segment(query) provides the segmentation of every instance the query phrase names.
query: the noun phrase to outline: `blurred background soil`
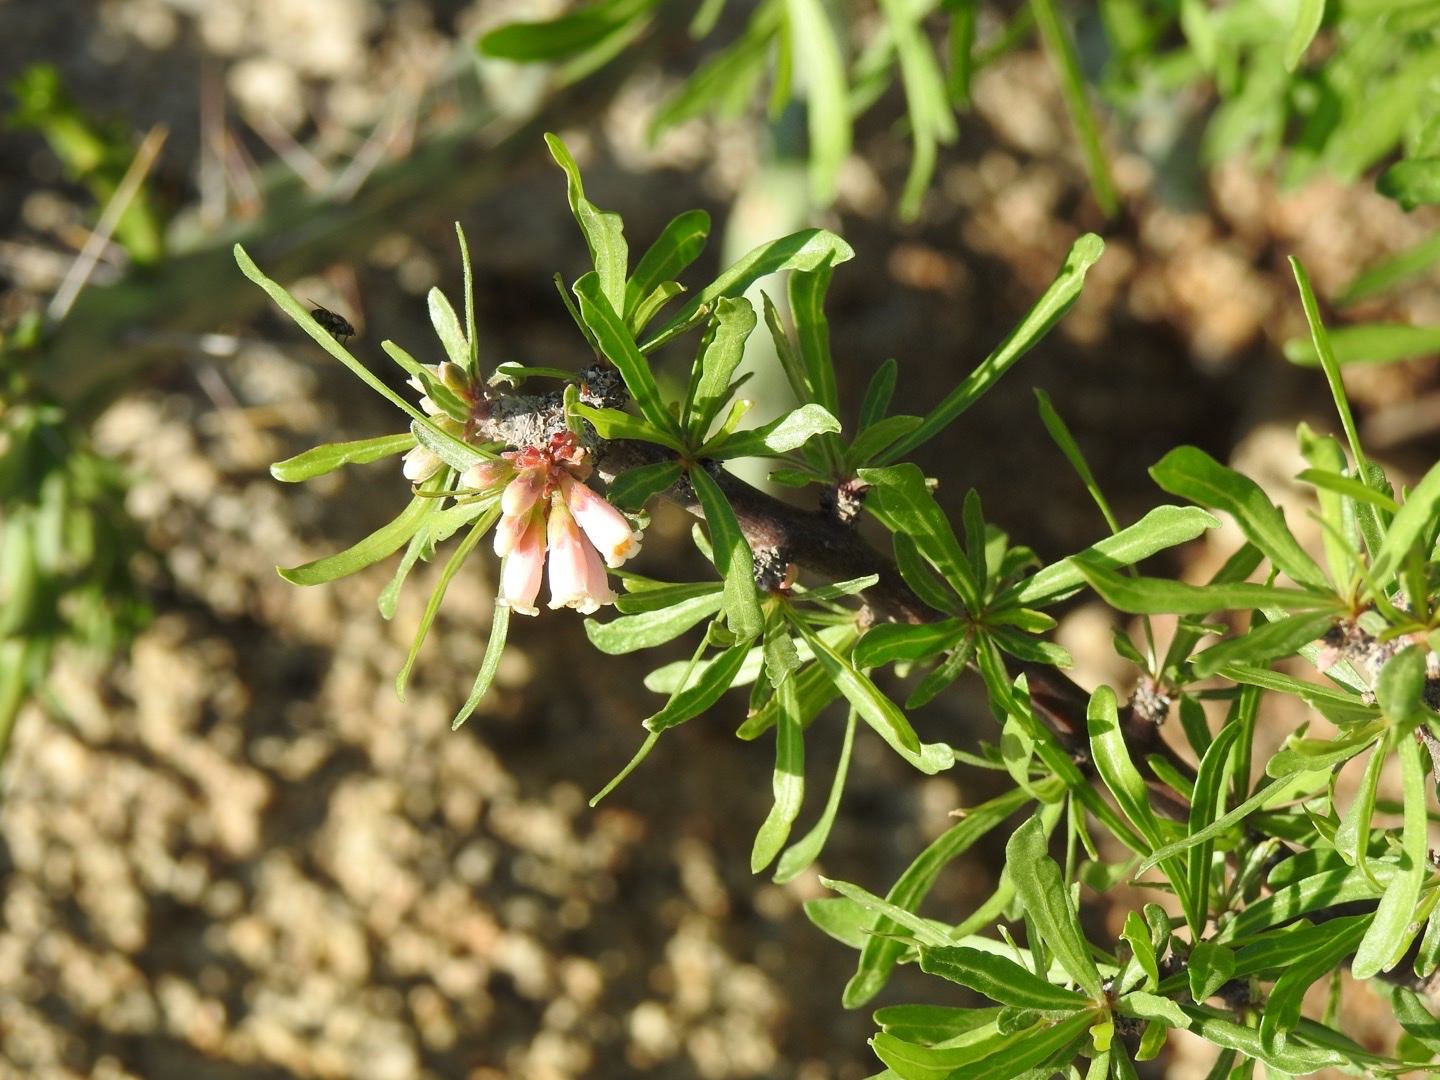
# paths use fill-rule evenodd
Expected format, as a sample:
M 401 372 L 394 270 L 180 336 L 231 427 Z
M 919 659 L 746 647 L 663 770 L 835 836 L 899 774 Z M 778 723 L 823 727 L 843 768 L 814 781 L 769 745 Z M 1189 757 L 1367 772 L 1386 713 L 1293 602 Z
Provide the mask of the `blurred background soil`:
M 585 802 L 630 756 L 657 701 L 640 683 L 657 658 L 603 658 L 568 612 L 517 621 L 495 690 L 461 732 L 448 730 L 482 654 L 494 585 L 487 558 L 473 559 L 453 585 L 404 703 L 391 689 L 437 568 L 423 567 L 389 624 L 374 612 L 388 565 L 320 589 L 290 587 L 273 571 L 346 546 L 400 509 L 409 492 L 392 461 L 290 489 L 269 478 L 267 465 L 313 444 L 398 429 L 396 416 L 274 312 L 233 332 L 239 349 L 152 374 L 104 413 L 95 437 L 134 474 L 130 505 L 154 553 L 142 566 L 157 616 L 120 663 L 70 657 L 40 706 L 26 710 L 4 772 L 0 832 L 0 1076 L 43 1078 L 467 1077 L 856 1078 L 872 1073 L 869 1010 L 845 1014 L 837 1002 L 855 955 L 811 928 L 799 904 L 824 893 L 813 871 L 785 888 L 748 875 L 750 838 L 770 804 L 770 745 L 736 741 L 742 696 L 667 735 L 643 767 L 595 811 Z M 984 71 L 958 147 L 946 156 L 920 222 L 899 226 L 892 213 L 909 152 L 884 115 L 863 127 L 836 212 L 818 217 L 850 240 L 859 256 L 836 272 L 829 305 L 837 362 L 852 403 L 881 359 L 900 360 L 897 411 L 922 412 L 1005 335 L 1085 229 L 1103 230 L 1109 249 L 1060 329 L 923 457 L 952 508 L 973 484 L 991 518 L 1049 560 L 1095 540 L 1104 526 L 1039 425 L 1030 386 L 1043 387 L 1072 426 L 1123 520 L 1161 499 L 1144 470 L 1173 445 L 1191 441 L 1257 475 L 1279 499 L 1295 498 L 1295 422 L 1333 429 L 1322 378 L 1284 363 L 1277 346 L 1304 326 L 1284 256 L 1300 255 L 1322 294 L 1425 234 L 1427 222 L 1370 193 L 1323 181 L 1283 194 L 1241 161 L 1206 172 L 1194 155 L 1202 102 L 1119 145 L 1116 170 L 1128 211 L 1108 226 L 1090 203 L 1048 65 L 1022 52 Z M 141 131 L 158 122 L 171 129 L 155 184 L 177 202 L 191 201 L 204 171 L 201 88 L 223 87 L 235 137 L 262 162 L 290 135 L 348 156 L 398 96 L 468 69 L 463 44 L 511 6 L 357 0 L 113 1 L 0 2 L 0 76 L 51 61 L 85 108 Z M 636 251 L 677 211 L 703 205 L 723 229 L 743 208 L 757 231 L 791 229 L 755 177 L 781 174 L 754 123 L 687 125 L 650 148 L 642 131 L 672 76 L 647 73 L 572 138 L 595 202 L 621 212 Z M 585 253 L 560 180 L 538 146 L 530 164 L 462 217 L 474 250 L 483 357 L 571 367 L 585 359 L 549 278 L 578 273 Z M 839 821 L 818 869 L 882 892 L 956 809 L 987 797 L 992 780 L 968 770 L 922 779 L 862 732 Z M 352 350 L 378 364 L 382 337 L 433 358 L 423 293 L 435 283 L 460 296 L 452 224 L 436 219 L 292 287 L 357 324 Z M 32 133 L 0 132 L 0 265 L 11 311 L 45 297 L 73 255 L 86 203 Z M 1438 390 L 1433 362 L 1358 371 L 1349 382 L 1370 447 L 1405 474 L 1435 459 Z M 1059 629 L 1086 685 L 1124 679 L 1102 608 L 1079 606 Z M 955 922 L 992 888 L 1002 836 L 941 877 L 925 911 Z M 995 729 L 965 681 L 916 717 L 924 736 L 972 745 Z M 682 543 L 689 522 L 659 511 L 639 569 L 679 581 L 704 572 Z M 841 717 L 826 715 L 810 732 L 809 827 L 838 751 Z M 945 999 L 949 986 L 904 969 L 878 1003 Z M 1387 302 L 1394 318 L 1440 320 L 1433 279 Z M 1204 574 L 1236 541 L 1225 531 L 1169 567 Z M 486 70 L 491 95 L 529 93 L 529 72 Z M 1207 1064 L 1178 1041 L 1163 1074 L 1198 1078 Z M 1358 1034 L 1381 1043 L 1391 1035 L 1360 1018 Z

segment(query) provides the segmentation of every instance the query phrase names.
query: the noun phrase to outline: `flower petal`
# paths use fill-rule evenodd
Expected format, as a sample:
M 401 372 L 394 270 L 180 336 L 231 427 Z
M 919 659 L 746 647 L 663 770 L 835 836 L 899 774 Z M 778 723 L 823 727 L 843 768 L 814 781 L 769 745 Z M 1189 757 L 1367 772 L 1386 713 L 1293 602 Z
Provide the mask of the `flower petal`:
M 547 530 L 550 544 L 549 577 L 551 597 L 549 604 L 550 608 L 572 607 L 584 614 L 595 612 L 601 605 L 612 603 L 616 595 L 610 590 L 604 567 L 597 552 L 581 533 L 559 494 L 552 501 Z
M 561 487 L 568 507 L 579 525 L 610 567 L 617 567 L 639 552 L 642 534 L 632 528 L 627 518 L 601 496 L 586 485 L 565 475 L 561 480 Z
M 526 527 L 503 562 L 497 602 L 510 606 L 515 612 L 532 616 L 538 614 L 535 601 L 540 589 L 546 555 L 545 528 L 542 515 L 536 514 L 530 518 Z

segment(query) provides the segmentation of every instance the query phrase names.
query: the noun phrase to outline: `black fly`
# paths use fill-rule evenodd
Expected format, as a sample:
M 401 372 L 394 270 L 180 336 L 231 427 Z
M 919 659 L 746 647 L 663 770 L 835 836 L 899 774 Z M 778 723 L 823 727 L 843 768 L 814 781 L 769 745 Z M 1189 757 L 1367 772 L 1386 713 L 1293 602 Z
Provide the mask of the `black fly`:
M 321 306 L 316 305 L 312 308 L 310 313 L 317 323 L 334 337 L 342 344 L 357 333 L 352 324 L 342 316 Z

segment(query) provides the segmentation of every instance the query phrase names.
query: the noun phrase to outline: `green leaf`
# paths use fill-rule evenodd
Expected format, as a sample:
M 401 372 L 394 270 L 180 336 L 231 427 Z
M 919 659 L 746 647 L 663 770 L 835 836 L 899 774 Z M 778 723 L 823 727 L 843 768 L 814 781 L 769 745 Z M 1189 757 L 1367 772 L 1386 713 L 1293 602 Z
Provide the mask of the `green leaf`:
M 852 259 L 855 251 L 843 240 L 827 230 L 810 228 L 759 246 L 749 252 L 693 297 L 662 327 L 640 344 L 641 351 L 648 353 L 689 329 L 702 314 L 709 311 L 721 298 L 741 295 L 759 278 L 785 270 L 808 270 L 827 263 L 833 265 Z
M 911 415 L 897 415 L 877 420 L 860 431 L 845 452 L 844 457 L 847 470 L 852 471 L 869 464 L 895 442 L 916 429 L 922 421 L 920 417 Z
M 1042 422 L 1053 440 L 1062 452 L 1100 510 L 1112 532 L 1117 533 L 1121 530 L 1079 446 L 1069 428 L 1054 407 L 1048 395 L 1040 388 L 1033 388 Z
M 1038 816 L 1032 816 L 1013 833 L 1006 847 L 1006 864 L 1027 916 L 1034 924 L 1049 949 L 1061 965 L 1092 999 L 1099 1000 L 1102 995 L 1101 979 L 1089 952 L 1070 891 L 1065 884 L 1059 867 L 1047 853 L 1047 839 L 1043 824 Z
M 874 1012 L 873 1021 L 886 1033 L 908 1042 L 931 1044 L 954 1040 L 978 1029 L 994 1024 L 1001 1010 L 997 1008 L 969 1009 L 932 1005 L 907 1004 L 882 1007 Z
M 1314 982 L 1331 974 L 1355 947 L 1363 931 L 1359 923 L 1335 929 L 1331 936 L 1317 943 L 1313 951 L 1286 967 L 1273 985 L 1260 1020 L 1260 1035 L 1262 1043 L 1270 1053 L 1282 1051 L 1290 1034 L 1299 1023 L 1304 996 Z
M 1334 625 L 1336 616 L 1329 613 L 1302 613 L 1262 624 L 1243 635 L 1214 646 L 1198 654 L 1192 662 L 1192 670 L 1199 679 L 1209 677 L 1226 664 L 1238 661 L 1263 665 L 1278 658 L 1295 655 L 1302 646 L 1321 637 Z
M 450 582 L 483 536 L 494 524 L 501 514 L 497 504 L 487 510 L 448 559 L 440 577 L 428 600 L 405 660 L 395 679 L 396 695 L 403 701 L 408 680 L 421 648 L 436 617 Z
M 787 612 L 795 629 L 810 646 L 818 662 L 829 677 L 866 722 L 894 749 L 923 772 L 934 773 L 948 766 L 949 762 L 941 763 L 933 748 L 922 747 L 918 736 L 901 710 L 881 692 L 845 658 L 825 644 L 803 621 Z
M 1204 751 L 1193 788 L 1187 831 L 1190 835 L 1200 834 L 1223 814 L 1232 773 L 1231 760 L 1232 748 L 1248 729 L 1238 711 L 1253 708 L 1259 696 L 1252 691 L 1250 699 L 1243 699 L 1236 712 Z M 1187 855 L 1187 871 L 1185 876 L 1195 910 L 1205 911 L 1209 909 L 1210 883 L 1214 874 L 1213 857 L 1213 840 L 1206 840 L 1191 847 Z
M 625 439 L 650 442 L 662 445 L 678 453 L 684 453 L 683 443 L 677 438 L 657 428 L 646 420 L 615 409 L 598 408 L 577 402 L 571 408 L 572 413 L 590 423 L 601 437 L 608 440 Z
M 1074 1011 L 1091 1004 L 1085 996 L 1074 991 L 1055 986 L 1005 957 L 962 946 L 920 946 L 919 957 L 921 970 L 970 988 L 997 1002 L 1042 1011 Z
M 1053 0 L 1031 0 L 1030 8 L 1052 64 L 1056 68 L 1062 94 L 1078 139 L 1096 202 L 1107 218 L 1114 218 L 1119 212 L 1119 197 L 1113 181 L 1101 139 L 1098 122 L 1092 109 L 1077 53 Z
M 707 456 L 723 460 L 739 457 L 778 456 L 798 449 L 817 435 L 841 431 L 839 421 L 819 404 L 807 404 L 758 428 L 737 432 L 713 447 L 703 451 Z
M 848 712 L 846 728 L 839 759 L 826 803 L 816 824 L 803 836 L 782 853 L 772 880 L 776 883 L 783 884 L 795 879 L 815 861 L 827 841 L 840 805 L 844 784 L 848 771 L 857 723 L 857 713 L 852 709 Z
M 1408 495 L 1389 525 L 1380 548 L 1375 554 L 1372 564 L 1371 576 L 1377 588 L 1384 588 L 1392 582 L 1407 557 L 1411 552 L 1422 548 L 1422 540 L 1434 541 L 1436 520 L 1440 513 L 1440 463 L 1432 467 Z M 1421 556 L 1428 559 L 1431 552 L 1419 550 Z
M 1031 796 L 1018 789 L 1013 789 L 972 809 L 934 841 L 913 861 L 886 894 L 886 899 L 898 907 L 914 911 L 922 903 L 941 870 L 1029 801 Z M 855 1008 L 870 1000 L 883 988 L 905 948 L 904 944 L 889 936 L 898 927 L 884 918 L 876 918 L 869 925 L 871 934 L 865 941 L 857 969 L 845 989 L 842 1001 L 846 1008 Z M 1046 781 L 1037 788 L 1047 794 L 1059 792 L 1058 781 Z
M 815 926 L 832 938 L 854 949 L 861 949 L 868 939 L 868 928 L 872 915 L 864 907 L 845 896 L 834 896 L 808 900 L 804 902 L 803 909 L 806 915 Z
M 1440 159 L 1434 158 L 1400 160 L 1389 167 L 1378 179 L 1376 188 L 1379 193 L 1396 201 L 1407 211 L 1423 205 L 1434 205 L 1440 202 Z
M 481 37 L 476 46 L 481 55 L 518 62 L 553 61 L 576 56 L 598 47 L 636 18 L 644 18 L 657 0 L 604 0 L 548 21 L 507 23 Z
M 1345 1056 L 1335 1050 L 1301 1045 L 1293 1041 L 1282 1050 L 1273 1053 L 1267 1050 L 1261 1040 L 1257 1029 L 1240 1025 L 1216 1015 L 1213 1011 L 1195 1006 L 1182 1007 L 1191 1018 L 1191 1031 L 1202 1038 L 1219 1046 L 1235 1050 L 1261 1061 L 1270 1067 L 1292 1075 L 1304 1075 L 1329 1067 L 1345 1067 L 1348 1063 Z
M 1149 928 L 1140 913 L 1133 910 L 1127 913 L 1121 937 L 1129 944 L 1133 958 L 1133 966 L 1126 969 L 1134 973 L 1133 977 L 1120 984 L 1119 989 L 1123 992 L 1128 991 L 1137 979 L 1143 976 L 1145 988 L 1152 990 L 1158 987 L 1160 977 L 1155 945 L 1153 944 Z
M 729 648 L 705 667 L 693 684 L 675 693 L 662 709 L 643 723 L 645 727 L 656 734 L 694 718 L 708 709 L 733 685 L 749 649 L 747 644 L 742 643 Z
M 1087 709 L 1087 728 L 1092 760 L 1101 778 L 1126 816 L 1152 846 L 1158 846 L 1162 841 L 1160 825 L 1151 807 L 1148 789 L 1130 757 L 1124 734 L 1120 726 L 1117 703 L 1114 692 L 1110 687 L 1102 685 L 1092 693 Z
M 1236 964 L 1235 954 L 1228 946 L 1211 941 L 1200 941 L 1192 948 L 1187 968 L 1187 978 L 1191 993 L 1196 1002 L 1203 1002 L 1215 993 L 1233 977 Z
M 1421 893 L 1429 871 L 1427 821 L 1427 778 L 1420 747 L 1414 739 L 1406 737 L 1398 741 L 1404 799 L 1404 821 L 1402 831 L 1402 860 L 1398 870 L 1385 888 L 1374 917 L 1355 953 L 1351 969 L 1357 979 L 1369 979 L 1396 966 L 1420 928 L 1413 923 Z
M 597 279 L 596 292 L 607 300 L 612 314 L 625 310 L 628 261 L 628 247 L 623 235 L 623 223 L 619 214 L 601 210 L 586 198 L 578 165 L 560 138 L 552 133 L 545 133 L 545 141 L 553 158 L 566 174 L 568 202 L 589 248 Z M 629 334 L 618 315 L 613 318 L 619 324 L 621 336 L 628 338 Z M 600 336 L 598 328 L 587 318 L 586 322 Z M 585 301 L 582 296 L 582 315 Z M 611 355 L 612 362 L 619 362 Z
M 1378 322 L 1347 326 L 1327 331 L 1336 362 L 1341 366 L 1359 364 L 1383 364 L 1433 355 L 1440 350 L 1440 326 L 1418 326 L 1407 324 Z M 1312 340 L 1293 338 L 1284 343 L 1284 352 L 1289 362 L 1306 367 L 1320 367 L 1320 356 Z
M 1440 259 L 1440 231 L 1409 249 L 1359 274 L 1341 293 L 1338 302 L 1342 304 L 1352 304 L 1385 292 L 1408 279 L 1424 273 Z
M 449 301 L 438 287 L 432 287 L 427 296 L 428 311 L 434 328 L 446 352 L 448 360 L 464 371 L 470 371 L 470 346 L 460 320 Z
M 898 363 L 892 358 L 887 358 L 876 369 L 872 375 L 866 389 L 860 408 L 856 432 L 862 433 L 885 417 L 894 392 L 897 379 Z
M 752 552 L 724 493 L 704 466 L 690 468 L 688 473 L 704 512 L 714 552 L 716 566 L 724 580 L 724 608 L 730 630 L 741 638 L 750 639 L 760 636 L 763 624 L 754 577 Z
M 731 378 L 743 357 L 745 343 L 758 321 L 753 307 L 745 297 L 722 299 L 717 303 L 713 317 L 714 323 L 696 360 L 697 376 L 686 404 L 684 425 L 694 443 L 703 441 L 713 421 L 729 399 L 732 392 Z
M 418 444 L 437 456 L 448 466 L 461 474 L 474 465 L 491 459 L 491 455 L 482 453 L 474 447 L 436 425 L 412 420 L 411 433 Z
M 668 460 L 637 467 L 617 476 L 606 488 L 606 499 L 622 510 L 637 511 L 643 508 L 652 497 L 668 489 L 678 482 L 683 470 L 679 460 Z
M 776 760 L 772 783 L 774 804 L 756 834 L 751 853 L 751 872 L 757 874 L 772 862 L 783 848 L 803 804 L 804 784 L 804 752 L 803 727 L 794 677 L 788 677 L 780 682 L 777 693 L 781 700 L 777 725 Z
M 923 424 L 879 457 L 880 464 L 889 464 L 907 455 L 945 428 L 979 399 L 1017 361 L 1046 335 L 1078 298 L 1086 273 L 1104 251 L 1104 242 L 1094 234 L 1085 234 L 1074 243 L 1055 280 L 1006 339 L 927 415 Z
M 497 600 L 493 608 L 490 635 L 480 669 L 467 699 L 452 721 L 452 730 L 458 729 L 469 717 L 487 692 L 495 676 L 507 639 L 511 608 Z
M 1329 775 L 1327 771 L 1308 771 L 1289 778 L 1264 785 L 1249 798 L 1205 827 L 1154 851 L 1142 861 L 1136 872 L 1137 876 L 1163 860 L 1220 835 L 1251 814 L 1322 787 Z M 1214 752 L 1216 744 L 1212 744 L 1209 754 Z M 1221 741 L 1217 736 L 1216 745 Z
M 805 373 L 811 401 L 821 405 L 832 414 L 838 411 L 839 403 L 829 339 L 829 327 L 822 308 L 834 268 L 826 261 L 813 269 L 796 272 L 790 276 L 788 287 L 791 312 L 794 324 L 799 354 Z
M 1297 258 L 1291 256 L 1289 260 L 1298 288 L 1316 352 L 1324 372 L 1358 472 L 1362 476 L 1367 476 L 1367 461 L 1361 445 L 1340 374 L 1338 361 L 1334 353 L 1327 330 L 1320 316 L 1317 301 L 1306 272 Z
M 1426 686 L 1426 650 L 1415 646 L 1408 646 L 1386 661 L 1377 678 L 1375 689 L 1377 701 L 1385 717 L 1402 730 L 1409 730 L 1423 712 L 1423 696 Z
M 851 124 L 848 89 L 840 44 L 822 0 L 785 0 L 785 10 L 793 39 L 804 45 L 796 51 L 799 72 L 806 88 L 811 196 L 818 205 L 827 207 L 834 198 L 838 172 L 851 151 Z
M 403 511 L 388 523 L 344 551 L 291 568 L 277 568 L 278 575 L 292 584 L 305 586 L 321 584 L 352 574 L 389 556 L 408 542 L 429 515 L 439 509 L 439 499 L 422 496 L 415 497 Z
M 863 668 L 875 667 L 898 660 L 915 660 L 926 659 L 954 648 L 969 630 L 969 622 L 959 619 L 949 619 L 938 622 L 921 624 L 881 623 L 868 628 L 857 643 L 852 658 L 857 666 Z
M 270 472 L 275 479 L 290 483 L 301 482 L 333 471 L 345 465 L 369 463 L 407 451 L 416 444 L 412 433 L 404 432 L 366 439 L 321 445 L 271 465 Z
M 1201 615 L 1219 611 L 1271 607 L 1302 610 L 1321 609 L 1337 613 L 1344 607 L 1333 595 L 1303 590 L 1250 583 L 1216 584 L 1197 586 L 1161 578 L 1125 577 L 1098 566 L 1080 562 L 1081 570 L 1089 584 L 1114 608 L 1134 614 L 1160 614 Z
M 1160 506 L 1151 510 L 1138 522 L 1065 559 L 1047 566 L 1009 589 L 996 603 L 1014 601 L 1030 607 L 1042 606 L 1065 599 L 1085 585 L 1080 563 L 1114 569 L 1135 563 L 1158 552 L 1192 540 L 1210 528 L 1219 527 L 1220 521 L 1197 507 Z
M 959 594 L 969 611 L 979 611 L 979 585 L 974 579 L 969 563 L 947 519 L 936 502 L 920 469 L 911 462 L 899 465 L 859 470 L 857 476 L 872 489 L 866 506 L 895 534 L 904 534 Z
M 626 285 L 623 314 L 632 333 L 638 335 L 643 328 L 636 317 L 640 304 L 667 282 L 675 278 L 700 255 L 707 241 L 711 223 L 708 213 L 698 209 L 684 212 L 672 219 L 640 260 Z
M 1295 21 L 1286 42 L 1284 57 L 1284 66 L 1286 71 L 1294 73 L 1321 25 L 1325 10 L 1325 0 L 1297 0 Z
M 619 371 L 632 398 L 644 417 L 657 429 L 675 438 L 681 438 L 678 422 L 663 401 L 648 362 L 637 347 L 632 336 L 603 291 L 600 279 L 593 273 L 582 276 L 575 284 L 574 291 L 579 301 L 581 317 L 593 333 L 602 352 Z
M 1201 504 L 1222 510 L 1232 515 L 1246 537 L 1268 556 L 1275 565 L 1299 584 L 1324 590 L 1327 586 L 1323 573 L 1303 549 L 1288 528 L 1283 515 L 1254 481 L 1216 461 L 1202 450 L 1192 446 L 1183 446 L 1172 451 L 1148 471 L 1162 489 Z
M 1178 1004 L 1168 998 L 1142 991 L 1134 991 L 1119 998 L 1116 1003 L 1117 1010 L 1122 1014 L 1163 1024 L 1168 1027 L 1185 1029 L 1189 1027 L 1190 1020 Z
M 904 1042 L 885 1034 L 878 1035 L 870 1042 L 878 1057 L 905 1080 L 1037 1080 L 1030 1070 L 1057 1057 L 1067 1057 L 1067 1048 L 1077 1049 L 1086 1039 L 1087 1029 L 1095 1022 L 1096 1014 L 1088 1010 L 1055 1021 L 1043 1020 L 1030 1027 L 1003 1034 L 985 1042 L 945 1047 L 927 1048 Z M 1047 1067 L 1039 1076 L 1049 1077 L 1055 1070 Z
M 694 596 L 658 610 L 616 618 L 604 624 L 588 618 L 584 624 L 587 636 L 595 647 L 608 655 L 617 655 L 650 648 L 674 639 L 698 623 L 720 611 L 724 597 L 714 591 Z

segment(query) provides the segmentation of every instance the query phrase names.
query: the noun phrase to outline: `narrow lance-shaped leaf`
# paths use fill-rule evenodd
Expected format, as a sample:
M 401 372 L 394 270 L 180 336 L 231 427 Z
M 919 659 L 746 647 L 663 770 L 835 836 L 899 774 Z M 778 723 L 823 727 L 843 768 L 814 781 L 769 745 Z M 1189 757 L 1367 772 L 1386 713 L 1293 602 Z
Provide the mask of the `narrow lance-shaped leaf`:
M 1343 607 L 1335 596 L 1318 592 L 1249 583 L 1217 584 L 1197 586 L 1167 579 L 1142 577 L 1128 578 L 1101 567 L 1080 562 L 1081 569 L 1087 581 L 1110 604 L 1120 610 L 1135 614 L 1163 614 L 1200 615 L 1218 611 L 1270 607 L 1295 610 L 1321 609 L 1338 612 Z
M 601 210 L 586 198 L 578 165 L 561 139 L 552 133 L 545 133 L 545 140 L 553 158 L 566 174 L 568 198 L 572 212 L 585 238 L 599 282 L 599 288 L 614 311 L 624 311 L 626 299 L 626 279 L 628 267 L 628 247 L 623 235 L 623 222 L 618 214 Z
M 1384 588 L 1393 581 L 1408 554 L 1421 546 L 1424 540 L 1434 541 L 1436 519 L 1440 516 L 1440 463 L 1430 469 L 1415 488 L 1408 493 L 1405 501 L 1393 518 L 1372 564 L 1372 576 L 1377 588 Z M 1430 551 L 1421 551 L 1428 560 Z
M 710 229 L 710 217 L 704 210 L 689 210 L 671 220 L 640 260 L 626 285 L 623 313 L 633 334 L 641 329 L 633 318 L 640 304 L 664 283 L 677 277 L 704 249 Z
M 1427 783 L 1421 748 L 1415 739 L 1407 737 L 1399 741 L 1404 810 L 1401 844 L 1403 854 L 1401 866 L 1386 887 L 1375 913 L 1375 917 L 1357 948 L 1352 966 L 1356 979 L 1367 979 L 1395 967 L 1420 928 L 1412 923 L 1429 870 L 1428 848 Z
M 840 805 L 851 756 L 857 724 L 857 714 L 853 708 L 848 712 L 845 736 L 827 800 L 820 816 L 815 825 L 803 836 L 783 852 L 779 860 L 773 879 L 778 884 L 784 884 L 799 876 L 815 861 L 829 836 Z
M 1052 984 L 1006 957 L 963 946 L 922 946 L 920 950 L 920 969 L 970 988 L 997 1002 L 1029 1009 L 1074 1011 L 1090 1004 L 1084 995 Z
M 1114 569 L 1138 562 L 1157 552 L 1186 542 L 1221 524 L 1214 516 L 1197 507 L 1160 506 L 1151 510 L 1140 520 L 1068 558 L 1044 567 L 1006 592 L 1001 601 L 1013 600 L 1026 606 L 1040 606 L 1064 599 L 1086 584 L 1080 563 Z
M 1032 799 L 1031 795 L 1019 789 L 1013 789 L 965 812 L 963 817 L 921 852 L 887 892 L 886 900 L 909 911 L 917 909 L 944 868 Z M 896 928 L 884 918 L 876 918 L 872 924 L 873 933 L 865 942 L 856 971 L 845 988 L 842 1001 L 846 1008 L 856 1008 L 873 998 L 884 986 L 905 948 L 904 944 L 887 935 Z M 1042 781 L 1037 790 L 1051 798 L 1060 791 L 1059 781 Z
M 741 530 L 733 510 L 720 487 L 703 465 L 690 469 L 689 475 L 704 512 L 713 547 L 716 566 L 724 580 L 724 608 L 731 631 L 743 638 L 750 639 L 760 635 L 763 624 L 754 578 L 753 557 L 750 547 Z
M 757 319 L 753 306 L 744 298 L 722 298 L 716 305 L 712 330 L 696 359 L 696 370 L 683 421 L 693 442 L 703 441 L 711 424 L 730 396 L 732 378 L 742 359 L 746 341 L 756 325 Z
M 1025 911 L 1060 964 L 1091 998 L 1098 1000 L 1102 993 L 1101 980 L 1083 935 L 1074 902 L 1055 861 L 1048 855 L 1044 828 L 1039 816 L 1033 816 L 1015 831 L 1006 846 L 1007 869 L 1014 881 Z
M 448 299 L 438 287 L 433 287 L 427 295 L 427 304 L 432 324 L 445 350 L 448 360 L 464 371 L 470 370 L 470 345 L 458 316 Z
M 776 727 L 776 758 L 772 786 L 774 800 L 772 808 L 756 834 L 751 855 L 751 873 L 758 873 L 771 863 L 784 845 L 803 803 L 804 785 L 804 736 L 795 680 L 792 674 L 781 680 L 777 693 L 780 697 L 780 712 Z
M 439 500 L 417 495 L 402 512 L 385 525 L 344 551 L 292 568 L 276 568 L 281 577 L 292 584 L 304 586 L 322 584 L 354 573 L 391 555 L 407 542 L 421 526 L 426 517 L 439 510 Z
M 906 535 L 960 596 L 970 611 L 979 609 L 979 586 L 951 526 L 930 492 L 923 473 L 912 462 L 894 466 L 859 470 L 858 476 L 872 488 L 870 509 L 893 533 Z
M 820 405 L 808 404 L 757 428 L 738 432 L 726 438 L 715 446 L 703 451 L 705 455 L 719 459 L 786 454 L 798 449 L 818 435 L 840 431 L 839 421 Z
M 1303 265 L 1292 255 L 1289 260 L 1298 288 L 1316 352 L 1324 372 L 1354 460 L 1361 477 L 1366 475 L 1367 462 L 1340 375 L 1339 366 L 1326 328 L 1319 312 L 1318 303 Z
M 644 417 L 659 430 L 676 437 L 680 436 L 678 423 L 664 403 L 647 361 L 636 345 L 629 331 L 604 292 L 600 279 L 593 273 L 582 276 L 576 283 L 573 289 L 579 301 L 582 319 L 594 334 L 603 353 L 618 369 L 632 398 Z
M 1075 242 L 1054 281 L 1009 336 L 927 415 L 921 426 L 879 457 L 880 464 L 888 464 L 907 455 L 946 427 L 972 405 L 1017 361 L 1046 335 L 1078 298 L 1087 271 L 1100 257 L 1104 249 L 1104 242 L 1094 234 L 1085 234 Z
M 290 483 L 299 482 L 323 475 L 348 464 L 364 464 L 405 452 L 415 445 L 415 435 L 407 432 L 373 438 L 321 445 L 271 465 L 270 472 L 275 479 Z
M 649 353 L 691 327 L 703 311 L 708 311 L 720 298 L 739 296 L 757 279 L 783 270 L 807 270 L 826 263 L 835 265 L 853 258 L 855 252 L 843 239 L 826 230 L 810 228 L 756 247 L 727 269 L 709 285 L 699 291 L 664 325 L 641 343 L 641 351 Z
M 603 653 L 615 655 L 651 648 L 671 640 L 720 610 L 724 600 L 717 590 L 706 594 L 687 598 L 657 610 L 622 617 L 603 623 L 588 618 L 584 624 L 587 635 L 593 645 Z
M 458 729 L 470 716 L 488 691 L 496 673 L 503 653 L 507 637 L 511 608 L 497 600 L 493 610 L 490 634 L 483 660 L 470 694 L 452 721 L 452 729 Z
M 712 706 L 726 690 L 733 685 L 748 651 L 748 644 L 742 643 L 728 649 L 706 667 L 693 684 L 678 691 L 659 712 L 644 722 L 646 728 L 657 734 L 700 715 Z
M 1223 465 L 1195 446 L 1183 446 L 1172 451 L 1149 470 L 1152 477 L 1163 490 L 1231 514 L 1247 538 L 1269 557 L 1274 564 L 1299 584 L 1323 589 L 1327 587 L 1324 575 L 1290 532 L 1283 515 L 1253 480 Z

